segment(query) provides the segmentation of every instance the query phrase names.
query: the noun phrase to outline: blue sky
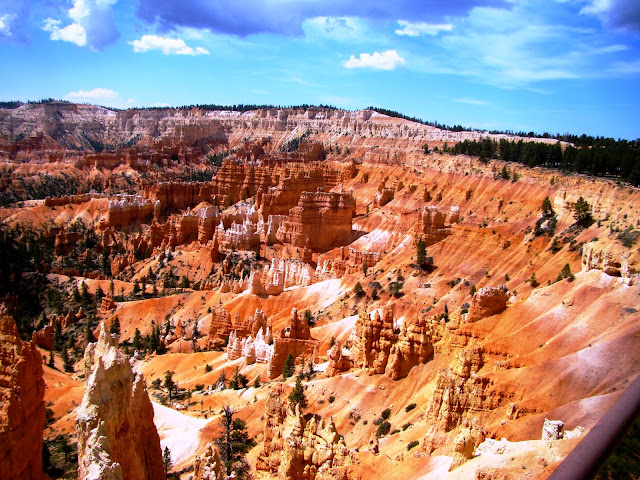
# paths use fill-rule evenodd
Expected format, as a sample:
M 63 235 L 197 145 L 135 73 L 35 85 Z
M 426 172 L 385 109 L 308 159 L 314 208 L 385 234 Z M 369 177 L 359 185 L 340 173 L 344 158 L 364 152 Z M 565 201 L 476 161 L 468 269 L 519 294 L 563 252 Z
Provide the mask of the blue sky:
M 458 1 L 250 0 L 227 2 L 212 0 L 46 0 L 38 1 L 0 0 L 0 58 L 4 69 L 0 79 L 0 100 L 32 100 L 51 97 L 118 107 L 207 103 L 228 104 L 330 104 L 350 110 L 378 105 L 423 119 L 478 128 L 580 133 L 636 139 L 640 135 L 640 0 L 466 0 Z

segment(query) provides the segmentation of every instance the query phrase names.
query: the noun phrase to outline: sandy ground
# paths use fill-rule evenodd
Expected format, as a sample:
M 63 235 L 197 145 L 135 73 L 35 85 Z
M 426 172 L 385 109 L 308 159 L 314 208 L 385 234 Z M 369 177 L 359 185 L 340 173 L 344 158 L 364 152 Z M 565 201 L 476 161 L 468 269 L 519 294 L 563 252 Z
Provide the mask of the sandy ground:
M 211 420 L 207 420 L 194 418 L 162 405 L 152 402 L 154 410 L 154 421 L 160 437 L 162 450 L 167 446 L 171 453 L 172 463 L 174 467 L 179 467 L 188 462 L 192 461 L 201 443 L 201 431 Z

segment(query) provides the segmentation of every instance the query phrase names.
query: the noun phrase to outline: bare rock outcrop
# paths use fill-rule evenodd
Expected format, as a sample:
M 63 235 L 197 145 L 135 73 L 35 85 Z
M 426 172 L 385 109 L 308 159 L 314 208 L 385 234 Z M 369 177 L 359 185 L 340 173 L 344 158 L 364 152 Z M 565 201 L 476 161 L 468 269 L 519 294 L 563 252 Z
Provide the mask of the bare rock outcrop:
M 466 319 L 467 323 L 472 323 L 484 318 L 500 313 L 505 310 L 507 306 L 508 296 L 507 290 L 505 286 L 499 287 L 485 287 L 478 290 L 473 297 Z
M 76 428 L 78 439 L 78 476 L 82 479 L 102 480 L 123 479 L 140 480 L 152 478 L 161 480 L 165 478 L 159 437 L 153 421 L 154 412 L 146 388 L 144 378 L 141 374 L 134 374 L 128 359 L 117 347 L 117 343 L 101 324 L 98 343 L 89 344 L 85 352 L 85 368 L 90 374 L 86 391 L 81 404 L 76 413 Z
M 317 343 L 311 336 L 309 327 L 305 319 L 298 315 L 297 309 L 293 307 L 288 325 L 282 329 L 274 336 L 273 351 L 268 367 L 269 379 L 275 378 L 281 374 L 287 357 L 291 355 L 295 358 L 303 358 L 312 356 Z
M 328 377 L 331 377 L 347 371 L 353 366 L 353 363 L 349 356 L 343 354 L 343 349 L 340 342 L 336 341 L 332 348 L 328 350 L 327 355 L 329 358 L 329 364 L 325 372 Z
M 193 480 L 226 480 L 224 465 L 220 458 L 218 451 L 212 444 L 208 444 L 203 455 L 199 456 L 196 456 L 195 460 Z
M 484 440 L 484 434 L 482 431 L 467 427 L 464 427 L 454 439 L 452 453 L 453 460 L 449 468 L 449 471 L 453 470 L 464 463 L 473 456 L 474 451 Z
M 433 340 L 430 327 L 425 319 L 416 319 L 407 325 L 403 324 L 400 328 L 394 325 L 395 321 L 393 311 L 387 310 L 382 317 L 378 311 L 370 316 L 362 312 L 356 323 L 355 330 L 355 341 L 353 349 L 353 363 L 356 368 L 363 368 L 371 374 L 386 374 L 395 380 L 406 377 L 411 369 L 415 366 L 426 362 L 433 358 Z
M 607 244 L 600 242 L 591 242 L 583 246 L 582 261 L 582 271 L 588 271 L 592 269 L 596 269 L 601 270 L 608 275 L 622 278 L 627 285 L 632 285 L 638 282 L 640 278 L 640 256 L 638 253 L 625 248 L 621 245 L 615 243 Z
M 21 480 L 42 479 L 42 447 L 45 418 L 43 369 L 41 356 L 34 343 L 21 341 L 14 319 L 8 314 L 4 305 L 0 305 L 0 478 L 10 480 Z
M 488 395 L 490 380 L 476 374 L 483 364 L 482 357 L 482 351 L 477 347 L 472 347 L 460 352 L 450 367 L 439 371 L 436 380 L 436 387 L 427 410 L 427 420 L 446 433 L 463 423 L 465 415 L 492 410 L 501 404 L 502 398 L 498 394 Z
M 355 200 L 351 193 L 329 192 L 303 192 L 300 197 L 298 205 L 289 211 L 289 218 L 277 232 L 277 240 L 301 248 L 307 247 L 311 249 L 325 251 L 335 246 L 346 245 L 351 240 L 352 230 L 352 219 L 355 208 Z
M 283 387 L 276 387 L 270 393 L 265 408 L 265 423 L 263 448 L 258 457 L 256 467 L 257 471 L 265 471 L 277 476 L 281 480 L 317 480 L 335 478 L 348 478 L 346 467 L 353 462 L 352 454 L 337 431 L 333 420 L 326 421 L 317 415 L 302 415 L 298 406 L 292 407 L 283 397 Z

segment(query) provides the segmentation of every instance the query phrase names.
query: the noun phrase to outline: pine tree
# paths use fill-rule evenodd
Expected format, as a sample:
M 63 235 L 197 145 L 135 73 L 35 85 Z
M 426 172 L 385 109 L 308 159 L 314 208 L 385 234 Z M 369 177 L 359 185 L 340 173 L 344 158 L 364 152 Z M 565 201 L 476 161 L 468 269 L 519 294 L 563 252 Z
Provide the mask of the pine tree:
M 140 334 L 140 332 L 138 328 L 136 328 L 134 334 L 133 343 L 132 345 L 133 349 L 139 351 L 141 347 Z
M 176 388 L 176 384 L 173 380 L 174 371 L 166 371 L 165 374 L 164 386 L 167 390 L 169 395 L 169 399 L 172 400 L 173 398 L 173 393 Z
M 416 261 L 418 265 L 423 269 L 426 264 L 426 245 L 425 241 L 421 238 L 417 243 L 416 248 Z
M 91 299 L 88 290 L 87 286 L 85 282 L 82 282 L 81 291 L 81 298 L 82 304 L 86 307 L 89 303 Z
M 301 376 L 298 374 L 294 388 L 288 397 L 293 407 L 298 404 L 301 412 L 307 408 L 308 404 L 301 381 Z
M 548 196 L 546 196 L 541 205 L 541 210 L 544 216 L 547 217 L 554 215 L 555 213 L 552 207 L 552 205 Z
M 585 199 L 581 196 L 574 205 L 574 217 L 579 225 L 584 227 L 588 227 L 592 222 L 591 207 Z
M 59 321 L 56 321 L 54 324 L 53 341 L 55 350 L 60 350 L 61 346 L 62 337 L 61 334 L 61 325 Z
M 165 477 L 166 476 L 168 475 L 168 471 L 171 466 L 172 462 L 170 449 L 166 446 L 163 452 L 163 465 L 165 473 Z
M 292 376 L 294 372 L 294 364 L 295 360 L 292 354 L 289 354 L 286 359 L 284 364 L 283 371 L 282 376 L 283 374 L 283 379 L 286 379 Z
M 63 363 L 63 367 L 66 372 L 73 372 L 73 366 L 70 361 L 67 350 L 67 347 L 65 343 L 62 347 L 62 355 L 61 353 Z
M 218 449 L 220 457 L 225 467 L 227 476 L 232 476 L 232 474 L 238 479 L 247 478 L 249 471 L 249 466 L 245 458 L 246 453 L 253 448 L 256 444 L 255 440 L 249 437 L 247 430 L 246 424 L 242 419 L 233 418 L 236 412 L 231 406 L 227 405 L 223 408 L 221 422 L 221 434 L 215 439 L 215 443 Z
M 120 335 L 121 332 L 120 327 L 120 322 L 117 316 L 115 316 L 110 326 L 110 334 Z

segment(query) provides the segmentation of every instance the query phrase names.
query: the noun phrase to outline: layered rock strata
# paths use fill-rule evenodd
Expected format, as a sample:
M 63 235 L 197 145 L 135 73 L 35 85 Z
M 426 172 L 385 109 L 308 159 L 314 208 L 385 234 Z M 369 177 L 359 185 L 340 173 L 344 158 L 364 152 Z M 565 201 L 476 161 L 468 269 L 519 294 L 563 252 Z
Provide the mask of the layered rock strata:
M 351 241 L 352 229 L 352 219 L 355 209 L 355 200 L 350 193 L 303 192 L 297 206 L 289 210 L 289 218 L 279 230 L 276 235 L 279 241 L 301 248 L 307 247 L 316 250 L 325 251 L 335 246 L 345 245 Z

